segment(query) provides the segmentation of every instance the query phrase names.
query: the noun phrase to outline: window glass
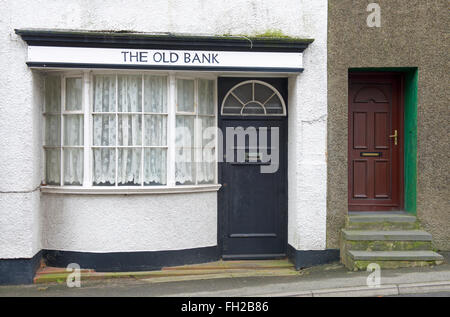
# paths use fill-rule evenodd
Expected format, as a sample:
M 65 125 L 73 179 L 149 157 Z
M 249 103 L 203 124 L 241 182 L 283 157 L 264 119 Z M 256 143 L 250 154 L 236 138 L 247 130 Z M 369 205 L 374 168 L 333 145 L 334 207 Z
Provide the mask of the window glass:
M 199 79 L 198 84 L 198 88 L 199 110 L 199 114 L 206 114 L 213 115 L 214 113 L 214 105 L 215 107 L 214 98 L 214 81 L 210 80 Z
M 92 82 L 84 81 L 83 76 L 74 76 L 66 77 L 60 74 L 45 76 L 44 129 L 45 183 L 49 185 L 102 186 L 166 186 L 170 180 L 178 185 L 210 184 L 215 182 L 216 166 L 215 130 L 216 126 L 215 107 L 215 81 L 207 79 L 175 79 L 175 95 L 169 97 L 168 76 L 141 74 L 136 75 L 112 74 L 105 75 L 97 74 L 92 77 Z M 90 156 L 85 156 L 85 134 L 91 141 Z M 171 126 L 175 127 L 173 143 L 169 143 L 167 129 Z M 91 105 L 83 105 L 84 95 L 92 91 Z M 169 149 L 173 145 L 175 157 L 168 161 Z M 85 120 L 92 122 L 91 128 L 85 131 Z M 169 99 L 177 102 L 172 104 L 174 115 L 169 109 Z M 92 179 L 92 184 L 83 184 L 83 178 Z M 83 166 L 87 163 L 93 169 L 85 171 Z M 84 112 L 89 110 L 91 117 L 85 118 Z M 168 171 L 173 171 L 173 175 L 167 175 Z
M 63 148 L 64 158 L 64 173 L 63 171 L 64 179 L 64 185 L 82 185 L 83 181 L 83 170 L 84 158 L 83 149 L 77 148 Z
M 114 148 L 93 148 L 93 185 L 115 185 L 115 176 L 116 157 Z
M 142 148 L 118 148 L 118 186 L 130 186 L 141 185 L 141 160 L 142 156 L 141 154 Z
M 84 124 L 83 115 L 64 115 L 64 146 L 82 146 L 84 141 Z
M 194 80 L 178 79 L 177 82 L 177 112 L 185 112 L 192 113 L 195 111 L 194 92 Z
M 45 106 L 44 108 L 46 113 L 60 113 L 61 109 L 61 77 L 59 76 L 47 75 L 45 81 Z
M 167 113 L 167 77 L 161 76 L 144 76 L 144 111 L 152 113 Z
M 66 78 L 66 90 L 65 97 L 66 95 L 65 109 L 68 111 L 81 111 L 82 109 L 82 78 Z
M 144 185 L 163 185 L 167 184 L 166 166 L 167 162 L 167 149 L 163 148 L 145 148 L 144 153 Z
M 94 103 L 93 108 L 94 112 L 115 112 L 116 108 L 116 75 L 95 75 L 94 78 Z
M 138 76 L 132 75 L 128 76 L 124 75 L 120 75 L 118 78 L 118 112 L 142 112 L 142 76 Z

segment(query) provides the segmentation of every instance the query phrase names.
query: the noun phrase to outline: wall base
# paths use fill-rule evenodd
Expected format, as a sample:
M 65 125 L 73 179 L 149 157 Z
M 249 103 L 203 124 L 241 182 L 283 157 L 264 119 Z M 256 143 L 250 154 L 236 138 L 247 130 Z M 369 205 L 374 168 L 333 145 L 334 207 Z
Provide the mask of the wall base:
M 33 283 L 33 279 L 42 259 L 43 251 L 39 251 L 33 258 L 28 259 L 24 258 L 18 259 L 0 259 L 0 285 L 12 285 L 29 284 Z
M 289 259 L 294 263 L 296 271 L 302 268 L 309 267 L 316 265 L 324 264 L 336 261 L 339 261 L 339 249 L 314 250 L 297 250 L 290 245 L 288 245 L 287 251 Z
M 69 263 L 78 263 L 82 269 L 93 269 L 99 272 L 143 271 L 154 270 L 158 270 L 163 267 L 202 263 L 215 261 L 219 260 L 219 253 L 217 246 L 207 247 L 191 249 L 165 251 L 131 252 L 98 253 L 50 250 L 44 250 L 44 258 L 48 266 L 61 267 L 66 267 Z

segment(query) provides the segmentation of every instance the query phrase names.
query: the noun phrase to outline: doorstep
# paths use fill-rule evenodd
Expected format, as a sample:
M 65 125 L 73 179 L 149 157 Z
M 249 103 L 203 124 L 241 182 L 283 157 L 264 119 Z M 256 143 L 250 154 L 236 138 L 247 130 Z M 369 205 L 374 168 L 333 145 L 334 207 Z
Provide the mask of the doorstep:
M 264 260 L 242 261 L 219 261 L 200 264 L 179 266 L 177 267 L 166 267 L 156 271 L 122 272 L 96 272 L 95 270 L 81 269 L 81 281 L 86 280 L 101 280 L 106 279 L 129 278 L 143 280 L 156 283 L 193 280 L 224 278 L 247 277 L 282 276 L 292 276 L 299 275 L 294 266 L 290 261 L 286 259 L 280 260 Z M 57 283 L 61 284 L 66 283 L 67 278 L 71 272 L 67 272 L 65 268 L 43 267 L 38 270 L 34 279 L 34 284 Z

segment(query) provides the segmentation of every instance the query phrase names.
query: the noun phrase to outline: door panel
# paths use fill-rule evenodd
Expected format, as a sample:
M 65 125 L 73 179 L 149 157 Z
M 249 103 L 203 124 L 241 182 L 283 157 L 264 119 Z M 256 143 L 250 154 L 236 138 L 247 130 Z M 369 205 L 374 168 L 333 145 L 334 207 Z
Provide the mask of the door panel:
M 349 210 L 366 211 L 400 210 L 403 206 L 403 108 L 401 95 L 402 85 L 402 78 L 396 74 L 367 73 L 365 74 L 350 74 L 349 83 L 349 141 L 348 145 L 349 151 L 348 161 L 349 167 Z M 397 130 L 397 145 L 393 136 Z
M 219 241 L 224 259 L 258 259 L 283 257 L 286 253 L 287 238 L 287 116 L 273 117 L 258 117 L 219 115 L 219 125 L 225 137 L 227 128 L 241 127 L 245 129 L 251 127 L 255 128 L 258 140 L 257 144 L 250 144 L 247 138 L 244 146 L 245 154 L 245 162 L 230 162 L 226 161 L 219 164 L 219 180 L 223 187 L 218 192 L 219 216 Z M 260 154 L 264 149 L 260 147 L 260 137 L 259 130 L 267 127 L 267 149 L 276 146 L 271 144 L 271 128 L 278 129 L 279 135 L 279 166 L 277 171 L 273 173 L 261 173 L 261 166 L 268 163 L 261 162 Z M 218 97 L 220 106 L 226 93 L 234 86 L 243 81 L 250 80 L 246 78 L 219 78 Z M 283 78 L 271 78 L 263 79 L 257 78 L 268 83 L 278 90 L 286 103 L 287 85 L 287 80 Z M 235 157 L 237 157 L 238 148 L 236 136 L 232 149 Z M 223 143 L 223 153 L 228 155 L 227 148 L 231 144 L 225 139 Z M 239 95 L 242 101 L 246 96 Z

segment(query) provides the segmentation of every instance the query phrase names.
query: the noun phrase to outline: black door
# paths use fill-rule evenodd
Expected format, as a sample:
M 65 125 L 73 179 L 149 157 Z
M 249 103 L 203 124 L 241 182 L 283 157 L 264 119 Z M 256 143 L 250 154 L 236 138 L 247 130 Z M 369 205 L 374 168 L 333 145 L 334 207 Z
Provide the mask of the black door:
M 223 185 L 219 192 L 218 206 L 219 212 L 219 245 L 221 246 L 223 259 L 265 259 L 282 257 L 286 255 L 287 224 L 287 78 L 268 78 L 260 79 L 223 77 L 218 80 L 219 125 L 223 135 L 223 162 L 219 162 L 219 182 Z M 239 131 L 244 131 L 244 142 L 238 143 Z M 230 129 L 236 133 L 229 133 Z

